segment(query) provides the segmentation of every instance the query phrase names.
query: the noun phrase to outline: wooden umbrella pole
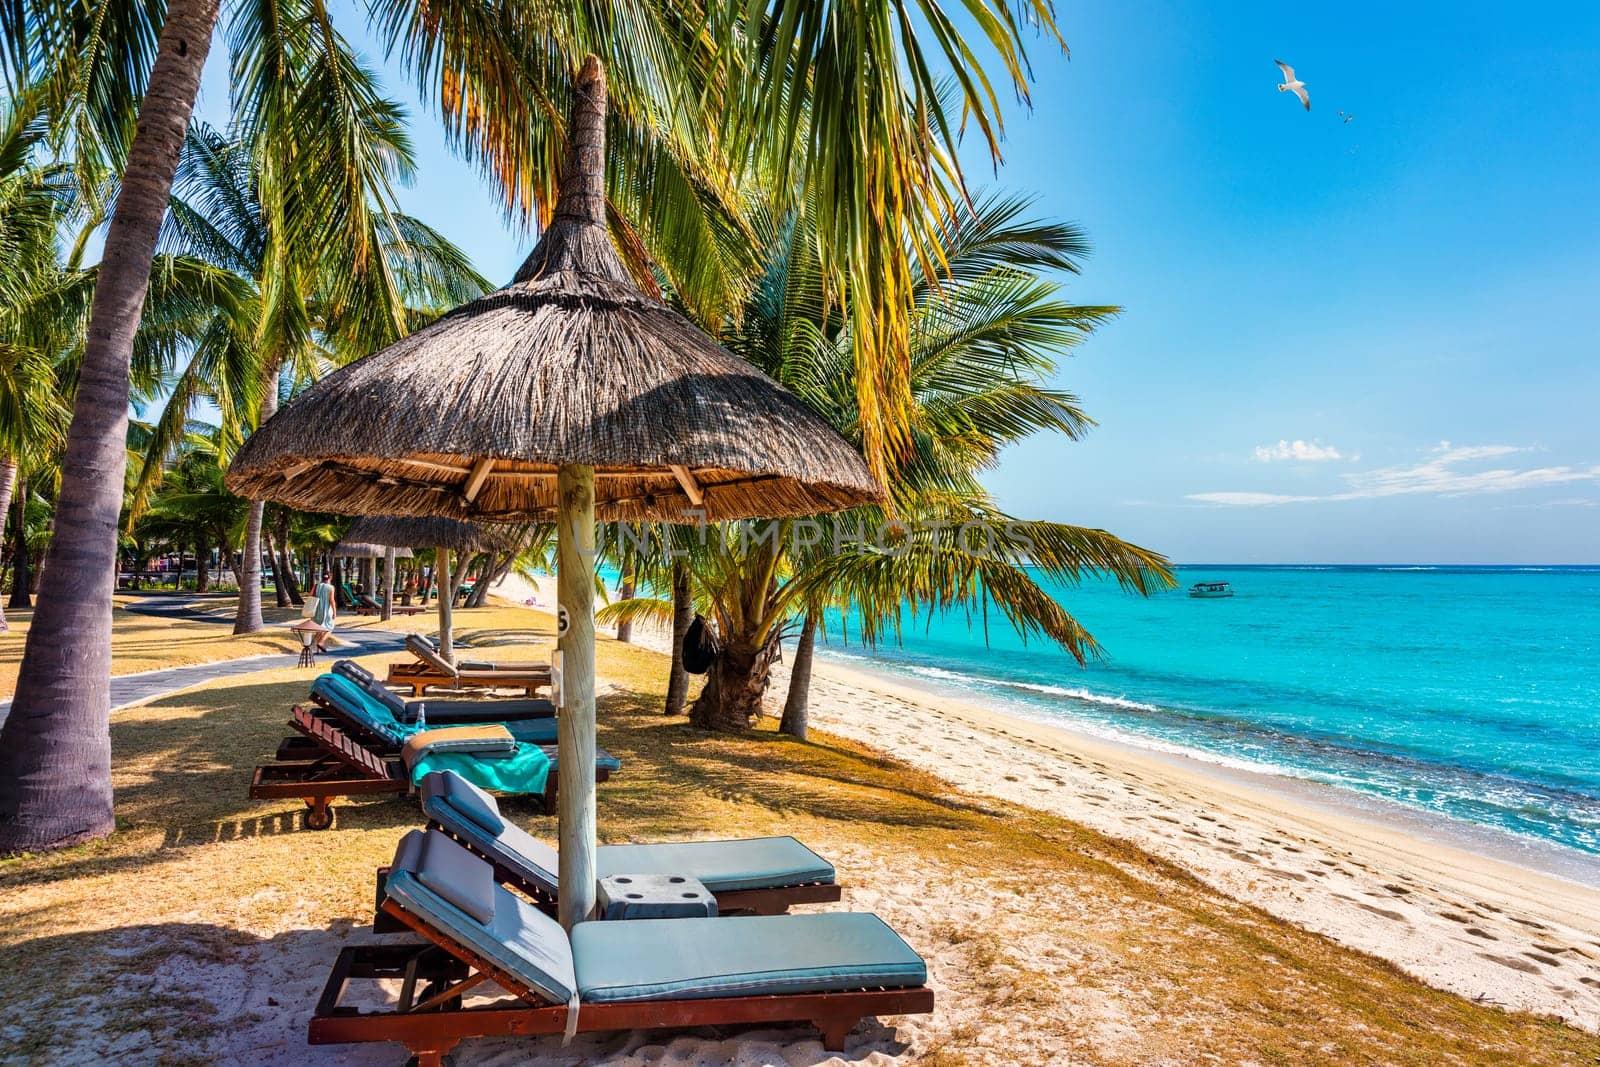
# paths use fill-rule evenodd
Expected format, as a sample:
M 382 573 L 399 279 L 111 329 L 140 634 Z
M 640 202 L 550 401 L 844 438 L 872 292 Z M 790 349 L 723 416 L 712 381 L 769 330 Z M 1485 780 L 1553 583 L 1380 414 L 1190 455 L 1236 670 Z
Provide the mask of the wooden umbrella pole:
M 559 919 L 566 930 L 591 917 L 596 901 L 595 705 L 594 648 L 594 471 L 590 465 L 566 464 L 559 467 L 557 527 L 558 647 L 562 655 L 561 703 L 558 715 Z
M 454 663 L 455 659 L 453 651 L 453 598 L 451 589 L 450 558 L 450 549 L 444 546 L 436 546 L 435 583 L 439 596 L 439 650 L 442 657 L 449 662 Z
M 382 600 L 381 617 L 382 621 L 389 621 L 392 617 L 392 610 L 396 587 L 396 550 L 392 547 L 388 547 L 385 552 L 383 575 L 383 580 L 385 588 Z

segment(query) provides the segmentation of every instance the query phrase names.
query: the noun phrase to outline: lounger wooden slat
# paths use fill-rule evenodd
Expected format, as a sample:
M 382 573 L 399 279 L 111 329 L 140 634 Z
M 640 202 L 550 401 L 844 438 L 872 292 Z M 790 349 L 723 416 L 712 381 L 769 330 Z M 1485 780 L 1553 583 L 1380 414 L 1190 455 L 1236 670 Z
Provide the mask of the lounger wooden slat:
M 418 1067 L 440 1067 L 446 1054 L 465 1038 L 496 1036 L 561 1034 L 567 1026 L 567 1007 L 542 1004 L 539 996 L 517 980 L 432 928 L 390 899 L 382 906 L 394 918 L 470 969 L 467 977 L 428 976 L 438 991 L 450 989 L 481 974 L 517 998 L 474 1007 L 458 1006 L 426 1011 L 362 1011 L 341 1003 L 351 979 L 404 979 L 407 967 L 420 967 L 419 946 L 349 946 L 342 950 L 307 1029 L 310 1044 L 392 1041 L 404 1044 L 417 1058 Z M 578 1012 L 577 1032 L 629 1030 L 778 1022 L 811 1023 L 821 1031 L 825 1049 L 842 1049 L 846 1035 L 863 1017 L 930 1012 L 935 998 L 927 986 L 900 989 L 868 988 L 846 992 L 583 1004 Z
M 412 698 L 421 698 L 429 688 L 440 688 L 452 690 L 483 689 L 510 689 L 524 691 L 529 698 L 536 696 L 538 690 L 548 688 L 551 683 L 551 674 L 548 667 L 514 671 L 461 671 L 452 676 L 439 672 L 420 664 L 401 663 L 391 664 L 383 684 L 398 688 L 410 688 Z

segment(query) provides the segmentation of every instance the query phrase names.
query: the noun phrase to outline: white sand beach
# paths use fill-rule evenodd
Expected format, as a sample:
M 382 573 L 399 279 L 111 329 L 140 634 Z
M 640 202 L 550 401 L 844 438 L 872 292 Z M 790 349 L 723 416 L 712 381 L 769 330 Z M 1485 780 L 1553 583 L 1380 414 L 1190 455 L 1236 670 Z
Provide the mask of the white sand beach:
M 1329 786 L 1220 767 L 1178 755 L 1134 748 L 1058 726 L 1042 724 L 956 700 L 819 657 L 812 684 L 812 726 L 883 750 L 947 778 L 956 787 L 1056 813 L 1167 859 L 1239 899 L 1391 962 L 1430 984 L 1475 1000 L 1557 1016 L 1590 1030 L 1600 1029 L 1600 865 L 1590 872 L 1596 884 L 1584 884 L 1452 842 L 1454 827 L 1426 833 L 1419 818 L 1356 803 Z

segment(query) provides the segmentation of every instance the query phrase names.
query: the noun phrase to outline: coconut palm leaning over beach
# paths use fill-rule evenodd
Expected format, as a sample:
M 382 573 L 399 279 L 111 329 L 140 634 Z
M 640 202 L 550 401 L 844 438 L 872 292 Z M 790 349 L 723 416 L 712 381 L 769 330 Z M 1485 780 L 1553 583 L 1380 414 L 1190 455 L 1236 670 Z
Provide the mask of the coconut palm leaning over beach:
M 822 615 L 830 607 L 854 609 L 860 639 L 872 643 L 896 634 L 907 611 L 999 611 L 1018 632 L 1052 641 L 1082 662 L 1099 649 L 1091 635 L 1039 585 L 1040 580 L 1072 584 L 1087 576 L 1110 576 L 1140 594 L 1172 584 L 1165 558 L 1101 531 L 1051 522 L 1018 520 L 1000 510 L 978 480 L 1007 445 L 1038 432 L 1059 432 L 1076 439 L 1091 425 L 1072 395 L 1045 385 L 1064 353 L 1116 309 L 1072 305 L 1044 271 L 1073 271 L 1087 250 L 1081 235 L 1069 225 L 1027 221 L 1025 201 L 988 196 L 948 219 L 940 279 L 916 273 L 911 336 L 912 448 L 894 461 L 889 484 L 893 511 L 869 506 L 809 524 L 804 520 L 715 528 L 688 556 L 700 607 L 718 621 L 722 649 L 690 714 L 696 726 L 741 730 L 758 718 L 780 640 L 800 625 L 801 645 L 785 710 L 785 731 L 803 737 L 811 651 Z M 767 270 L 736 327 L 722 338 L 727 347 L 777 379 L 854 442 L 862 433 L 851 341 L 853 317 L 830 301 L 811 232 L 790 222 L 773 246 Z M 601 610 L 604 620 L 670 619 L 670 597 L 624 599 Z

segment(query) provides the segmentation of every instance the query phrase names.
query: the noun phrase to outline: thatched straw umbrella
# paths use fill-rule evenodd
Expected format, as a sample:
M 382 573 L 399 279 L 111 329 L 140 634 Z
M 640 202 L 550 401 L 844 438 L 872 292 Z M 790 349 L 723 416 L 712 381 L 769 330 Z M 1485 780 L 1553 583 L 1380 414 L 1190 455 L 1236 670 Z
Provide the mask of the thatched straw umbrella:
M 442 655 L 453 662 L 453 590 L 451 551 L 468 555 L 482 551 L 509 551 L 518 541 L 517 531 L 504 525 L 475 523 L 435 516 L 408 516 L 364 516 L 353 522 L 346 535 L 347 540 L 369 542 L 411 556 L 411 548 L 433 547 L 435 551 L 436 575 L 441 593 L 439 600 L 439 646 Z M 393 585 L 391 576 L 389 594 L 384 603 L 383 618 L 390 619 Z M 393 575 L 393 562 L 390 558 L 388 574 Z
M 461 518 L 556 521 L 562 712 L 559 717 L 560 917 L 567 927 L 590 916 L 595 898 L 594 747 L 593 565 L 595 518 L 686 522 L 688 513 L 713 521 L 754 516 L 814 514 L 883 499 L 859 454 L 802 402 L 636 286 L 608 237 L 604 185 L 605 80 L 598 59 L 588 57 L 576 82 L 562 182 L 552 222 L 510 286 L 457 309 L 429 327 L 324 379 L 278 412 L 237 453 L 227 482 L 239 494 L 346 513 L 435 514 Z

